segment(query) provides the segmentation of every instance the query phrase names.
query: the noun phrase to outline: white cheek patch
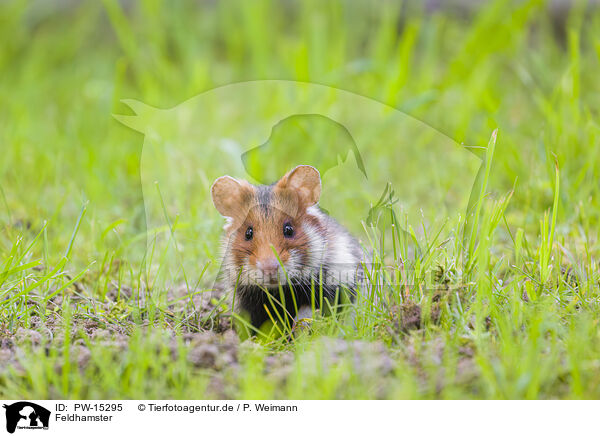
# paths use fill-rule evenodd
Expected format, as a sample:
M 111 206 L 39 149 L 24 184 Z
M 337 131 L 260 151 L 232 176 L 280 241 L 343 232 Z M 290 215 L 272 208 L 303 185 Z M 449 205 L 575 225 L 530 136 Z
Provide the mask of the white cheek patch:
M 230 249 L 231 242 L 234 236 L 232 233 L 231 235 L 226 235 L 222 238 L 221 242 L 222 258 L 221 269 L 220 273 L 224 281 L 231 286 L 235 286 L 237 278 L 238 268 L 235 263 Z
M 353 250 L 352 242 L 346 234 L 338 234 L 336 238 L 332 241 L 333 245 L 332 249 L 329 253 L 329 257 L 328 261 L 329 271 L 333 280 L 340 284 L 348 285 L 349 284 L 354 284 L 356 280 L 355 278 L 357 267 L 357 260 Z
M 309 224 L 304 224 L 303 229 L 307 236 L 309 248 L 307 255 L 307 264 L 306 266 L 312 269 L 319 269 L 322 264 L 324 263 L 327 251 L 327 240 L 322 236 L 317 228 Z
M 320 220 L 322 219 L 323 215 L 318 206 L 316 204 L 306 209 L 306 212 L 307 214 L 317 218 Z
M 256 277 L 256 271 L 252 268 L 251 267 L 249 262 L 248 259 L 245 259 L 242 267 L 242 271 L 240 275 L 240 284 L 244 285 L 248 285 L 251 284 Z
M 299 277 L 302 273 L 302 269 L 303 267 L 301 259 L 302 259 L 300 252 L 295 249 L 290 250 L 290 255 L 288 261 L 284 263 L 285 271 L 290 279 Z M 281 271 L 279 280 L 282 284 L 286 282 L 285 272 Z
M 352 247 L 352 243 L 346 235 L 339 235 L 334 241 L 334 246 L 330 253 L 331 254 L 330 263 L 334 265 L 345 266 L 352 265 L 356 263 L 355 256 Z

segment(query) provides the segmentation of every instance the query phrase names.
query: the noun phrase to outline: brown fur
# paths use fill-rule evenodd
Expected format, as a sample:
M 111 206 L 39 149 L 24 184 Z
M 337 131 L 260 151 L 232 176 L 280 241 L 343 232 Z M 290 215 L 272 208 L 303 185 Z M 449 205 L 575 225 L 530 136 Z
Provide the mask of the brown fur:
M 317 218 L 306 213 L 307 208 L 317 203 L 321 190 L 320 178 L 316 169 L 306 166 L 298 166 L 288 173 L 270 188 L 271 194 L 268 204 L 261 204 L 258 188 L 245 181 L 236 180 L 227 176 L 217 179 L 212 189 L 213 200 L 218 211 L 223 215 L 229 217 L 231 221 L 226 228 L 236 266 L 241 267 L 246 259 L 255 267 L 259 261 L 264 262 L 275 257 L 271 245 L 273 246 L 282 263 L 288 262 L 290 250 L 297 249 L 301 254 L 307 251 L 308 237 L 304 232 L 301 223 L 306 221 L 318 229 L 322 226 Z M 295 232 L 293 238 L 286 238 L 283 234 L 284 223 L 292 224 Z M 254 235 L 250 241 L 245 239 L 245 232 L 249 227 L 253 227 Z

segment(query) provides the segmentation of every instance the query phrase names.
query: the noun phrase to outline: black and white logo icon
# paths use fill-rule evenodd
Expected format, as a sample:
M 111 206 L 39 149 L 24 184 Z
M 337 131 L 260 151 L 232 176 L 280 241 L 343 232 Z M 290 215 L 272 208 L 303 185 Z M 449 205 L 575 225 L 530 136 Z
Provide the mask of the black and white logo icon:
M 9 433 L 14 433 L 16 429 L 48 429 L 50 415 L 50 411 L 43 407 L 31 402 L 22 401 L 7 405 L 2 405 L 6 410 L 6 428 Z

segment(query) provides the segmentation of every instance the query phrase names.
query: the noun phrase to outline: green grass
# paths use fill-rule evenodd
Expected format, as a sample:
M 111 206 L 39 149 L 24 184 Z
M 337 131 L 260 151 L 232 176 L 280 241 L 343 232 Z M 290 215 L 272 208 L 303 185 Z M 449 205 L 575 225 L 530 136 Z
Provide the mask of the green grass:
M 424 11 L 410 4 L 329 1 L 200 3 L 147 1 L 126 5 L 109 0 L 62 7 L 43 2 L 4 1 L 0 6 L 0 145 L 0 397 L 11 398 L 600 398 L 599 272 L 600 84 L 600 10 L 578 2 L 565 14 L 551 14 L 549 5 L 540 1 L 493 1 L 465 13 L 457 10 Z M 142 164 L 149 139 L 113 119 L 113 114 L 132 114 L 122 99 L 134 99 L 159 108 L 195 109 L 187 99 L 218 86 L 255 79 L 280 79 L 310 82 L 347 90 L 400 109 L 456 141 L 479 147 L 483 168 L 468 209 L 439 204 L 439 195 L 460 184 L 466 175 L 455 161 L 440 161 L 436 179 L 409 174 L 411 185 L 393 185 L 395 199 L 423 208 L 423 222 L 380 195 L 394 174 L 386 170 L 370 173 L 368 199 L 381 202 L 383 236 L 368 225 L 364 208 L 357 206 L 362 184 L 332 177 L 324 187 L 324 200 L 338 198 L 327 209 L 358 235 L 377 263 L 350 316 L 342 314 L 315 319 L 310 331 L 290 340 L 260 337 L 242 343 L 228 330 L 232 315 L 227 299 L 211 290 L 219 261 L 217 238 L 222 222 L 206 195 L 215 174 L 201 168 L 193 184 L 158 185 L 161 195 L 156 210 L 144 206 L 147 185 Z M 347 141 L 345 133 L 318 118 L 303 118 L 274 129 L 271 141 L 320 145 L 323 140 Z M 367 160 L 376 168 L 386 169 L 397 138 L 387 131 L 369 143 Z M 241 124 L 224 133 L 249 138 L 242 151 L 256 145 L 257 133 Z M 203 156 L 216 173 L 228 171 L 223 158 Z M 426 151 L 409 156 L 409 162 L 425 162 Z M 389 227 L 392 208 L 402 226 Z M 175 137 L 194 142 L 193 129 Z M 285 165 L 306 164 L 286 155 Z M 274 176 L 255 162 L 258 175 Z M 182 203 L 189 215 L 174 213 Z M 175 128 L 167 120 L 162 133 Z M 402 138 L 406 146 L 418 137 Z

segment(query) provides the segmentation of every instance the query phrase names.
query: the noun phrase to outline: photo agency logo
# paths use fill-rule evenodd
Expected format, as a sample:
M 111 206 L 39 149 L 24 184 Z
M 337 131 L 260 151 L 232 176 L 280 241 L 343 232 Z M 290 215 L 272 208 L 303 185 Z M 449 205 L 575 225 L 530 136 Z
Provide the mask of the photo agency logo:
M 4 404 L 6 419 L 6 429 L 8 433 L 14 433 L 16 429 L 23 430 L 36 430 L 40 429 L 47 430 L 49 427 L 50 411 L 43 407 L 34 403 L 25 401 L 21 401 L 8 405 Z
M 184 283 L 188 294 L 196 292 L 195 284 L 206 280 L 209 275 L 215 278 L 215 289 L 219 288 L 217 278 L 248 275 L 259 284 L 270 285 L 274 274 L 263 275 L 252 268 L 255 260 L 251 251 L 229 263 L 222 256 L 235 247 L 235 238 L 248 231 L 248 217 L 253 208 L 246 207 L 244 194 L 235 198 L 235 190 L 227 192 L 231 207 L 225 214 L 228 237 L 220 240 L 224 220 L 215 210 L 211 190 L 214 181 L 226 174 L 233 183 L 272 186 L 297 166 L 311 166 L 319 177 L 318 208 L 335 218 L 352 234 L 359 237 L 367 261 L 383 269 L 399 267 L 387 265 L 388 253 L 395 249 L 394 258 L 401 261 L 405 280 L 415 280 L 414 265 L 422 265 L 438 244 L 450 238 L 461 239 L 457 245 L 472 246 L 487 182 L 483 176 L 490 149 L 459 143 L 432 126 L 397 109 L 370 98 L 336 88 L 311 83 L 280 80 L 262 80 L 232 84 L 207 91 L 170 109 L 158 109 L 137 101 L 123 100 L 136 115 L 114 115 L 123 124 L 144 134 L 140 173 L 147 230 L 147 253 L 161 253 L 153 282 L 167 289 L 174 289 Z M 297 256 L 294 270 L 299 275 L 315 273 L 313 269 L 306 269 L 306 259 L 321 255 L 326 247 L 313 245 Z M 356 274 L 355 265 L 342 255 L 329 263 L 327 274 Z M 269 205 L 279 214 L 294 218 L 300 215 L 293 201 Z M 422 274 L 434 281 L 440 272 L 434 268 Z M 273 198 L 266 194 L 254 204 L 259 208 Z M 278 271 L 276 277 L 280 283 L 289 281 L 289 275 Z M 464 258 L 454 269 L 466 268 L 473 260 Z M 207 265 L 198 269 L 197 260 L 213 257 Z M 460 231 L 446 224 L 450 220 L 459 223 Z M 274 236 L 269 244 L 277 252 L 279 248 Z M 342 244 L 338 250 L 343 254 L 351 249 Z M 406 287 L 423 285 L 407 282 Z M 332 244 L 325 237 L 322 244 Z M 216 253 L 221 241 L 221 255 Z M 246 214 L 235 219 L 234 214 Z

